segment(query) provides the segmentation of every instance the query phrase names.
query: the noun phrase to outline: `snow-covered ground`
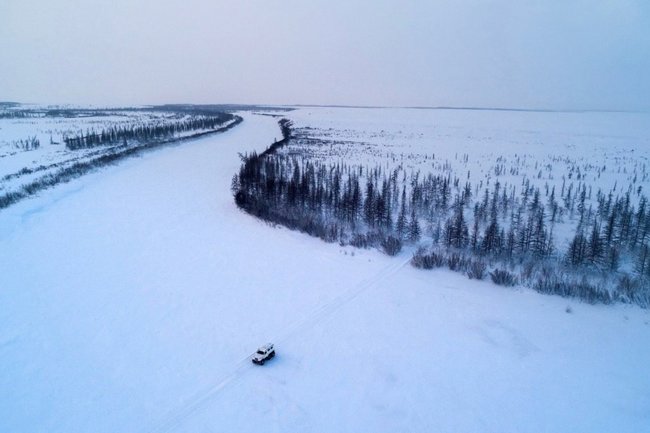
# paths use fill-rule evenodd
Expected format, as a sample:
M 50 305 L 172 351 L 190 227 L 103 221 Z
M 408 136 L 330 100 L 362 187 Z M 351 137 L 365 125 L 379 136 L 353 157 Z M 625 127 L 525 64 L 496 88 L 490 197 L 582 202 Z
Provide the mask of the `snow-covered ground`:
M 281 135 L 274 117 L 246 114 L 244 123 L 231 131 L 153 152 L 43 192 L 0 212 L 0 432 L 9 432 L 290 432 L 429 431 L 452 432 L 650 432 L 650 314 L 632 306 L 591 306 L 524 290 L 505 289 L 445 271 L 419 271 L 407 265 L 408 251 L 392 259 L 373 251 L 341 247 L 260 222 L 236 209 L 230 193 L 230 180 L 240 164 L 237 152 L 261 151 Z M 255 348 L 268 341 L 276 343 L 277 357 L 263 367 L 253 366 L 247 358 Z

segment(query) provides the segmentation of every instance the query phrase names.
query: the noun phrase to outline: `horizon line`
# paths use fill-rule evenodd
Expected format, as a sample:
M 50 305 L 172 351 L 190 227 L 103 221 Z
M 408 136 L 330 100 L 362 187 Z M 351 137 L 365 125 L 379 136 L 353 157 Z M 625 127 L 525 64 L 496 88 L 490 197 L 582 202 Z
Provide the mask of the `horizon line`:
M 560 108 L 556 109 L 550 108 L 540 108 L 520 107 L 462 106 L 443 105 L 439 106 L 415 105 L 368 105 L 346 104 L 278 104 L 256 103 L 186 103 L 135 104 L 131 105 L 127 104 L 99 104 L 95 103 L 83 104 L 68 103 L 52 104 L 42 104 L 52 107 L 70 106 L 78 108 L 84 107 L 125 108 L 148 107 L 181 105 L 198 106 L 221 106 L 259 108 L 270 108 L 274 107 L 283 108 L 293 107 L 338 108 L 379 109 L 402 109 L 435 110 L 480 111 L 534 112 L 548 113 L 650 113 L 650 108 L 644 109 L 604 109 L 590 108 L 576 109 Z M 0 106 L 5 105 L 41 105 L 41 103 L 33 102 L 0 101 Z
M 650 109 L 598 109 L 594 108 L 574 109 L 531 108 L 523 107 L 501 107 L 479 106 L 407 106 L 357 105 L 335 104 L 297 104 L 289 105 L 283 104 L 282 107 L 311 107 L 334 108 L 353 108 L 376 109 L 410 109 L 433 110 L 456 110 L 479 111 L 499 111 L 557 113 L 586 113 L 591 112 L 596 113 L 600 112 L 605 113 L 649 113 Z

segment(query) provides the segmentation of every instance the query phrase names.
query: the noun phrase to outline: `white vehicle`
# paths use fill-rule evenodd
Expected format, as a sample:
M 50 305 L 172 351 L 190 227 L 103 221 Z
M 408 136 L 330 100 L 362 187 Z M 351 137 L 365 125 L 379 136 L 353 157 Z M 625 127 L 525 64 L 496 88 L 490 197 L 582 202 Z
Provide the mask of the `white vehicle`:
M 269 344 L 264 345 L 257 349 L 256 353 L 252 356 L 252 362 L 258 365 L 262 365 L 268 360 L 275 356 L 275 352 L 274 347 L 272 343 L 267 343 Z

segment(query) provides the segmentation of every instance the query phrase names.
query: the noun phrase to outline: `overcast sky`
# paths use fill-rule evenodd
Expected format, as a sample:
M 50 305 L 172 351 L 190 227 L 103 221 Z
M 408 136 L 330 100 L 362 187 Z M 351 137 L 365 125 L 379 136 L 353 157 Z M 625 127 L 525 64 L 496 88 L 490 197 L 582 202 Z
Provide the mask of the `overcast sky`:
M 247 0 L 0 0 L 0 99 L 21 102 L 99 104 L 144 104 L 174 102 L 213 103 L 324 104 L 415 106 L 481 106 L 571 109 L 650 109 L 650 0 L 639 0 Z

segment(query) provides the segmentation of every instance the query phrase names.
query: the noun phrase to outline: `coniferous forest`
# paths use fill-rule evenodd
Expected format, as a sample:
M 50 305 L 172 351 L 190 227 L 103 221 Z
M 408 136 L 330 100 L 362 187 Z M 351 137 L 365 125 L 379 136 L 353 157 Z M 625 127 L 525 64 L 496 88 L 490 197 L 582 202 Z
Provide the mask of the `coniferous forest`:
M 380 163 L 373 165 L 328 161 L 293 152 L 283 152 L 282 147 L 296 138 L 290 121 L 284 118 L 280 123 L 284 138 L 262 153 L 243 155 L 240 171 L 232 179 L 232 189 L 237 205 L 249 213 L 270 222 L 281 224 L 327 241 L 360 247 L 376 247 L 391 255 L 398 254 L 405 245 L 417 247 L 411 262 L 415 267 L 426 269 L 445 267 L 476 279 L 490 278 L 494 283 L 506 286 L 522 284 L 544 293 L 573 297 L 596 303 L 628 302 L 648 307 L 650 302 L 650 206 L 641 189 L 619 193 L 595 191 L 585 182 L 563 182 L 561 188 L 533 186 L 528 179 L 517 185 L 495 182 L 489 187 L 480 187 L 452 173 L 435 174 L 406 169 L 402 163 L 391 169 Z M 556 226 L 565 220 L 576 221 L 568 247 L 561 249 L 556 241 Z

